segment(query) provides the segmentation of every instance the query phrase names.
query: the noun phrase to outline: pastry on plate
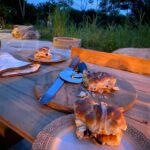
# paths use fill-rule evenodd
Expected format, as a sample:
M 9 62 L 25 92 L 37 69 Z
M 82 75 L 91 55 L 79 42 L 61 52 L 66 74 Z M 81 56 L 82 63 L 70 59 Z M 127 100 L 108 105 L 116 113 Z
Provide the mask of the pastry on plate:
M 41 48 L 35 51 L 34 56 L 35 59 L 42 60 L 50 60 L 52 57 L 51 51 L 48 47 L 45 47 Z
M 119 90 L 119 89 L 116 85 L 116 83 L 117 79 L 113 76 L 105 72 L 94 72 L 84 71 L 83 74 L 83 84 L 87 89 L 87 90 L 91 92 L 102 93 L 109 93 L 115 90 Z
M 85 99 L 87 100 L 80 100 L 76 101 L 74 109 L 75 114 L 76 134 L 79 139 L 89 139 L 93 142 L 97 144 L 107 145 L 112 146 L 116 146 L 120 143 L 123 133 L 127 128 L 126 122 L 122 112 L 118 109 L 111 106 L 108 106 L 106 103 L 102 102 L 99 104 L 95 102 L 96 101 L 89 99 Z

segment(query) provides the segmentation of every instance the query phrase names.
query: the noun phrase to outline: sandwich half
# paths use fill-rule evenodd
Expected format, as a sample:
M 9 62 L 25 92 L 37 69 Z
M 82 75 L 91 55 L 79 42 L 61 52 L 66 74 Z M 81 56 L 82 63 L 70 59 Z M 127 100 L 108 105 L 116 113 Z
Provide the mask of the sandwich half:
M 86 100 L 80 100 L 76 101 L 74 109 L 75 113 L 75 114 L 76 134 L 79 139 L 89 139 L 93 141 L 94 143 L 99 144 L 105 145 L 116 146 L 120 143 L 123 133 L 127 128 L 126 122 L 122 112 L 118 109 L 111 106 L 108 106 L 106 103 L 102 102 L 99 104 L 94 101 L 95 100 L 88 99 L 84 99 Z

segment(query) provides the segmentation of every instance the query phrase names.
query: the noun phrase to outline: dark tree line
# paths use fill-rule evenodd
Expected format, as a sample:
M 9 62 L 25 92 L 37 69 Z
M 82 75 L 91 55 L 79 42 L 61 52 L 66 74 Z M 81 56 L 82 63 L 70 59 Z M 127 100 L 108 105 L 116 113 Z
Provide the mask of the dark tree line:
M 56 9 L 58 9 L 61 11 L 67 12 L 69 17 L 68 16 L 69 20 L 77 25 L 79 25 L 85 21 L 92 22 L 96 17 L 97 19 L 97 24 L 105 25 L 108 24 L 123 24 L 127 21 L 131 23 L 146 23 L 150 24 L 150 0 L 97 0 L 98 9 L 94 10 L 83 10 L 79 11 L 72 8 L 73 0 L 60 0 L 59 2 L 55 2 L 55 0 L 50 0 L 44 3 L 38 4 L 40 5 L 35 6 L 32 4 L 27 3 L 27 0 L 0 0 L 0 18 L 2 18 L 7 22 L 5 23 L 20 24 L 35 24 L 38 22 L 44 22 L 42 23 L 46 25 L 46 23 L 49 17 L 53 17 L 53 15 Z M 94 0 L 83 0 L 82 3 L 86 1 L 90 4 L 92 4 Z M 126 14 L 123 13 L 126 12 Z
M 29 4 L 24 0 L 0 0 L 0 17 L 4 19 L 5 21 L 6 19 L 6 23 L 35 23 L 36 17 L 36 11 L 37 11 L 35 6 L 31 4 Z
M 114 17 L 118 17 L 120 16 L 120 12 L 122 12 L 126 11 L 126 18 L 128 18 L 131 22 L 135 21 L 141 23 L 150 23 L 150 0 L 101 0 L 101 3 L 100 1 L 99 5 L 101 12 L 107 16 Z

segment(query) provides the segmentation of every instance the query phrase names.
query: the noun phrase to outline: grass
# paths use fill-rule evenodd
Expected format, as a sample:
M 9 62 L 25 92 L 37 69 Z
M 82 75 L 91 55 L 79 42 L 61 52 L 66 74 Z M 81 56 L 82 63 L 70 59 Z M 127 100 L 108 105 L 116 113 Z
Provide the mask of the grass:
M 119 48 L 131 47 L 140 48 L 146 48 L 150 47 L 150 26 L 148 25 L 141 25 L 139 22 L 139 26 L 135 27 L 131 27 L 131 26 L 126 24 L 121 26 L 114 25 L 104 26 L 106 27 L 98 26 L 96 24 L 96 18 L 92 23 L 88 23 L 88 21 L 85 21 L 85 23 L 77 27 L 73 23 L 69 21 L 68 11 L 64 12 L 65 11 L 61 12 L 61 11 L 56 9 L 55 13 L 53 15 L 53 25 L 50 29 L 50 27 L 36 25 L 36 29 L 40 32 L 41 38 L 43 40 L 48 40 L 52 41 L 53 37 L 58 36 L 63 36 L 80 38 L 82 41 L 82 47 L 96 50 L 101 51 L 111 52 Z M 6 25 L 5 28 L 12 28 L 12 25 Z
M 74 37 L 82 39 L 82 47 L 92 49 L 109 52 L 111 52 L 119 48 L 131 47 L 142 48 L 150 47 L 150 26 L 148 25 L 140 25 L 136 27 L 132 27 L 126 24 L 121 26 L 111 25 L 104 27 L 99 26 L 99 28 L 96 24 L 96 19 L 90 24 L 87 22 L 83 24 L 79 27 L 76 27 L 73 23 L 69 22 L 69 20 L 67 14 L 69 13 L 62 12 L 56 9 L 55 13 L 53 17 L 53 26 L 51 29 L 47 27 L 38 27 L 39 32 L 40 31 L 41 35 L 41 39 L 48 40 L 52 40 L 54 36 L 61 36 Z
M 64 32 L 59 32 L 62 30 L 59 28 L 57 33 L 57 28 L 55 28 L 55 32 L 45 27 L 46 28 L 39 28 L 38 30 L 40 31 L 41 35 L 41 39 L 48 40 L 53 40 L 51 39 L 55 36 L 64 36 L 80 38 L 82 39 L 82 47 L 87 48 L 103 51 L 111 52 L 119 48 L 132 47 L 142 48 L 143 47 L 150 47 L 150 26 L 148 25 L 142 25 L 136 28 L 132 28 L 127 25 L 121 26 L 116 26 L 112 25 L 105 28 L 101 27 L 98 28 L 98 27 L 91 24 L 87 25 L 83 26 L 85 27 L 79 27 L 77 28 L 73 25 L 72 25 L 65 29 L 63 27 L 62 31 Z

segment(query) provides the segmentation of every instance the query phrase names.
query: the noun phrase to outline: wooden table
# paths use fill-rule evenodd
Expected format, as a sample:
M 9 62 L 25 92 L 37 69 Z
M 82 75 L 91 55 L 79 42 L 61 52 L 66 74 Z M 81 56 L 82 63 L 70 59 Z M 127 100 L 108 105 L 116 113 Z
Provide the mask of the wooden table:
M 52 109 L 47 106 L 40 105 L 35 98 L 34 93 L 34 89 L 36 78 L 37 76 L 41 75 L 41 77 L 46 73 L 50 71 L 59 71 L 65 69 L 69 62 L 65 62 L 51 65 L 42 65 L 42 66 L 39 72 L 28 75 L 15 77 L 5 78 L 0 78 L 0 121 L 7 126 L 29 141 L 33 142 L 39 132 L 48 124 L 55 119 L 61 116 L 65 115 L 65 114 Z M 125 113 L 127 121 L 131 123 L 146 136 L 150 139 L 150 77 L 131 73 L 119 70 L 103 67 L 97 66 L 89 63 L 89 68 L 93 68 L 93 67 L 97 70 L 108 72 L 118 76 L 130 82 L 134 86 L 137 91 L 138 95 L 138 101 L 135 107 L 129 111 Z M 20 55 L 25 58 L 28 56 L 28 52 L 20 52 L 16 55 Z

